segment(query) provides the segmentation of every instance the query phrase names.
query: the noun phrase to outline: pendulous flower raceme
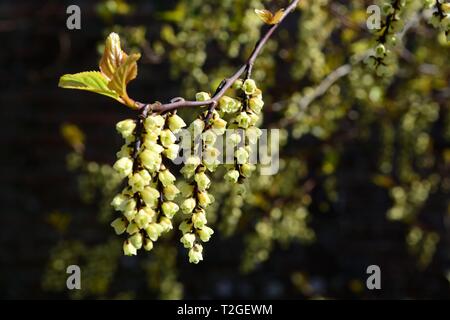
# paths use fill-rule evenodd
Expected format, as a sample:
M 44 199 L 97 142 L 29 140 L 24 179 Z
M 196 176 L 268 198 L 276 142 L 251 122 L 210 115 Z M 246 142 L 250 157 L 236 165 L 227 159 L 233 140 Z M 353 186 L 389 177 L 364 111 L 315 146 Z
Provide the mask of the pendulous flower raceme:
M 425 0 L 425 7 L 432 9 L 432 13 L 429 22 L 433 27 L 445 33 L 447 41 L 450 41 L 450 3 L 446 3 L 444 0 Z
M 404 23 L 400 16 L 404 13 L 405 7 L 409 4 L 404 0 L 390 0 L 383 3 L 382 10 L 385 17 L 381 29 L 377 34 L 376 45 L 373 53 L 366 58 L 365 62 L 369 68 L 373 69 L 379 77 L 391 75 L 397 58 L 394 53 L 394 49 L 397 44 L 398 40 L 397 34 L 402 30 Z
M 227 99 L 221 100 L 220 109 L 225 113 L 231 113 L 231 119 L 229 120 L 227 129 L 233 129 L 227 133 L 226 144 L 235 147 L 232 149 L 233 155 L 233 164 L 226 164 L 228 170 L 225 176 L 226 180 L 232 183 L 242 183 L 245 179 L 250 177 L 255 169 L 254 149 L 262 132 L 257 126 L 260 119 L 259 117 L 264 104 L 261 91 L 257 86 L 254 80 L 248 79 L 244 81 L 239 80 L 234 84 L 234 88 L 238 91 L 238 96 L 236 99 L 228 98 L 235 102 L 231 103 Z M 229 104 L 236 105 L 232 108 L 229 108 Z
M 196 101 L 188 101 L 182 98 L 173 98 L 170 103 L 145 104 L 132 99 L 127 92 L 127 85 L 137 77 L 139 54 L 127 54 L 122 50 L 119 36 L 115 33 L 111 33 L 106 40 L 103 54 L 99 64 L 99 70 L 65 75 L 60 78 L 59 87 L 89 91 L 112 98 L 131 109 L 140 112 L 136 120 L 129 119 L 118 122 L 116 128 L 124 140 L 124 144 L 117 153 L 117 160 L 113 166 L 118 175 L 125 181 L 125 188 L 112 199 L 111 204 L 120 214 L 111 224 L 117 234 L 126 236 L 123 246 L 124 255 L 135 256 L 140 249 L 150 251 L 159 237 L 173 229 L 173 218 L 181 210 L 184 216 L 179 228 L 182 233 L 181 242 L 188 251 L 189 262 L 197 264 L 203 259 L 203 243 L 208 242 L 214 232 L 208 225 L 206 210 L 214 201 L 214 197 L 208 191 L 211 185 L 210 173 L 214 172 L 222 162 L 218 158 L 224 154 L 217 147 L 217 141 L 223 141 L 222 137 L 230 128 L 235 131 L 230 136 L 226 135 L 226 144 L 235 147 L 229 155 L 233 159 L 227 168 L 226 180 L 242 183 L 256 169 L 252 161 L 252 145 L 256 144 L 261 132 L 257 125 L 263 104 L 262 95 L 255 82 L 250 77 L 254 62 L 273 32 L 289 13 L 295 10 L 300 0 L 294 0 L 285 8 L 279 10 L 274 14 L 267 10 L 255 10 L 256 14 L 271 28 L 267 29 L 246 62 L 231 76 L 223 80 L 213 96 L 205 92 L 199 92 L 196 96 Z M 203 105 L 208 108 L 181 133 L 186 124 L 176 113 L 177 109 L 183 107 L 194 107 Z M 181 172 L 186 180 L 176 187 L 176 176 L 170 171 L 168 161 L 179 159 L 181 148 L 188 151 Z M 236 97 L 224 96 L 229 90 L 234 90 Z M 180 204 L 175 201 L 180 192 L 183 198 Z M 177 134 L 189 132 L 178 141 Z M 245 73 L 246 80 L 238 79 Z
M 173 201 L 180 192 L 175 185 L 176 178 L 164 164 L 165 159 L 174 160 L 178 154 L 179 147 L 176 143 L 176 133 L 186 126 L 183 120 L 175 114 L 167 114 L 165 115 L 151 115 L 141 122 L 142 129 L 138 131 L 136 122 L 130 119 L 119 122 L 116 126 L 117 131 L 121 134 L 125 141 L 124 145 L 117 154 L 118 159 L 113 167 L 127 183 L 122 192 L 115 196 L 111 203 L 116 210 L 121 212 L 121 217 L 116 218 L 111 224 L 117 234 L 128 234 L 123 246 L 124 255 L 136 255 L 138 250 L 142 248 L 148 252 L 153 248 L 153 244 L 160 236 L 173 228 L 172 219 L 179 210 L 178 205 Z M 140 141 L 142 145 L 137 148 L 136 139 Z

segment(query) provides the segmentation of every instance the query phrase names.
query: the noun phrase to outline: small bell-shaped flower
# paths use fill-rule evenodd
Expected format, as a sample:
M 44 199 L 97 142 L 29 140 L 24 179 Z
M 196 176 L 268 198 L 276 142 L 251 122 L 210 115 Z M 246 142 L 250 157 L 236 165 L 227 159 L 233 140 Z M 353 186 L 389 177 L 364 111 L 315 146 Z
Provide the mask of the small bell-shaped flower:
M 206 226 L 203 227 L 203 228 L 197 231 L 198 234 L 202 242 L 207 242 L 210 240 L 211 236 L 214 232 L 213 229 L 210 228 Z
M 179 132 L 182 128 L 186 127 L 186 124 L 182 118 L 175 114 L 171 116 L 170 116 L 168 120 L 168 126 L 170 130 L 174 133 L 175 133 Z
M 211 204 L 212 202 L 211 196 L 206 192 L 198 192 L 197 196 L 198 198 L 199 205 L 204 208 L 205 208 Z
M 180 146 L 176 144 L 173 144 L 171 145 L 165 149 L 163 153 L 166 157 L 167 158 L 171 160 L 175 160 L 178 157 L 179 153 Z
M 152 208 L 155 208 L 157 204 L 160 194 L 158 190 L 152 187 L 148 186 L 147 185 L 140 193 L 142 198 L 146 205 Z
M 252 79 L 249 79 L 245 80 L 242 86 L 242 88 L 246 95 L 252 95 L 256 92 L 257 88 L 255 81 Z
M 162 183 L 164 187 L 166 187 L 174 183 L 176 179 L 174 175 L 167 169 L 163 169 L 163 170 L 159 172 L 158 177 L 159 181 Z
M 150 223 L 145 229 L 145 231 L 150 239 L 153 241 L 157 241 L 160 235 L 162 230 L 158 227 L 158 224 L 154 223 Z
M 142 248 L 143 240 L 142 234 L 138 232 L 138 233 L 133 234 L 129 239 L 130 243 L 137 249 L 141 249 Z
M 184 220 L 179 226 L 179 230 L 182 231 L 183 234 L 185 234 L 189 232 L 191 232 L 193 225 L 189 220 Z
M 129 119 L 118 122 L 116 125 L 116 130 L 121 134 L 124 139 L 126 139 L 132 136 L 134 131 L 136 127 L 136 124 L 134 120 Z
M 165 216 L 169 218 L 170 219 L 172 219 L 175 214 L 179 211 L 179 207 L 176 203 L 169 201 L 162 203 L 162 210 Z
M 229 170 L 225 175 L 225 180 L 232 183 L 237 183 L 238 180 L 240 175 L 238 170 Z
M 131 235 L 136 233 L 139 232 L 139 229 L 137 225 L 133 222 L 132 222 L 130 223 L 129 223 L 127 228 L 126 231 L 127 233 Z
M 122 178 L 126 177 L 132 173 L 133 166 L 133 162 L 131 158 L 127 157 L 123 157 L 118 160 L 115 163 L 113 167 L 116 171 Z
M 189 262 L 192 263 L 196 264 L 203 260 L 202 251 L 203 253 L 203 247 L 199 244 L 195 244 L 189 251 Z
M 162 228 L 162 232 L 167 232 L 173 229 L 173 225 L 172 224 L 171 219 L 170 219 L 166 217 L 162 217 L 160 220 L 159 224 Z
M 196 237 L 194 234 L 190 233 L 186 233 L 181 237 L 180 241 L 184 246 L 186 248 L 192 248 L 196 239 Z
M 204 191 L 208 189 L 210 185 L 211 182 L 207 175 L 203 172 L 202 172 L 195 174 L 194 180 L 196 181 L 198 189 L 201 191 Z
M 172 131 L 168 129 L 166 129 L 162 131 L 160 135 L 160 140 L 162 145 L 167 148 L 168 147 L 176 142 L 176 137 Z
M 198 92 L 195 97 L 196 97 L 196 101 L 207 101 L 211 99 L 211 97 L 209 93 L 203 92 Z
M 129 256 L 136 255 L 137 253 L 137 249 L 132 245 L 130 241 L 126 240 L 123 245 L 123 249 L 124 255 Z
M 205 226 L 207 222 L 206 215 L 204 210 L 198 210 L 192 214 L 192 221 L 196 229 L 200 229 L 204 227 Z
M 153 248 L 153 243 L 150 239 L 146 238 L 144 240 L 144 244 L 143 246 L 144 250 L 149 251 L 151 251 Z
M 181 205 L 181 210 L 184 212 L 182 213 L 188 214 L 192 213 L 196 205 L 196 200 L 193 198 L 187 198 L 189 199 L 185 199 Z
M 119 235 L 124 233 L 126 229 L 127 225 L 127 222 L 122 218 L 118 218 L 111 222 L 111 225 L 114 229 L 116 234 Z
M 175 199 L 180 192 L 180 190 L 173 184 L 171 185 L 170 185 L 163 189 L 165 190 L 163 191 L 165 199 L 169 200 L 171 201 Z

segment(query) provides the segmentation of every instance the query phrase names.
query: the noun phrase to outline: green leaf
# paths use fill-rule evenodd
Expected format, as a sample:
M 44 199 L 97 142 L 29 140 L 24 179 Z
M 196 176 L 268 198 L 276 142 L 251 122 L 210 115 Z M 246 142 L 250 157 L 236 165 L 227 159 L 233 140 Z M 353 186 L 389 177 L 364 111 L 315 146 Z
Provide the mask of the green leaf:
M 100 71 L 109 79 L 112 79 L 117 69 L 125 62 L 128 57 L 126 53 L 122 51 L 120 41 L 120 37 L 115 33 L 111 33 L 106 40 L 104 52 L 99 64 Z
M 136 61 L 142 56 L 139 54 L 132 54 L 128 56 L 123 64 L 119 66 L 110 82 L 108 84 L 108 88 L 118 93 L 120 97 L 124 99 L 127 105 L 129 105 L 128 101 L 129 99 L 127 92 L 127 84 L 132 80 L 136 78 L 137 74 L 138 67 Z
M 118 93 L 108 87 L 108 80 L 102 73 L 95 71 L 88 72 L 83 72 L 75 74 L 67 74 L 61 77 L 59 81 L 59 87 L 70 89 L 86 90 L 87 91 L 93 92 L 107 96 L 122 102 Z

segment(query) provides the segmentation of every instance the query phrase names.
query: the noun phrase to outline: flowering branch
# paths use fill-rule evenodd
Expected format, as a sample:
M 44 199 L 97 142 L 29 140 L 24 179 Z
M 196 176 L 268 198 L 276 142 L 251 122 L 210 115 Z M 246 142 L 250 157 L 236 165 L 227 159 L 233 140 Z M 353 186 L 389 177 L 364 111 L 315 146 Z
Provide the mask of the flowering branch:
M 185 107 L 191 107 L 210 106 L 210 110 L 209 114 L 211 114 L 221 97 L 223 97 L 226 92 L 238 78 L 246 71 L 246 78 L 250 77 L 256 59 L 274 32 L 282 22 L 297 6 L 300 0 L 293 0 L 289 6 L 285 9 L 283 14 L 279 20 L 269 28 L 257 43 L 253 51 L 245 64 L 240 67 L 231 77 L 224 79 L 211 99 L 204 101 L 190 101 L 183 98 L 176 98 L 171 100 L 171 102 L 163 104 L 158 102 L 152 104 L 146 104 L 138 102 L 136 103 L 140 111 L 146 107 L 145 106 L 150 105 L 151 111 L 159 114 L 164 113 Z

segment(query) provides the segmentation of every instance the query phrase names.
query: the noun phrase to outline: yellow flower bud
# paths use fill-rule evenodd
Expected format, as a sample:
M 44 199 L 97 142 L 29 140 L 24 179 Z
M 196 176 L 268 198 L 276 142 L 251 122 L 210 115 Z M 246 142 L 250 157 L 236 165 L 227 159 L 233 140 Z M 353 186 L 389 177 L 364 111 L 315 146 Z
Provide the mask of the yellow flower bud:
M 180 241 L 184 246 L 186 248 L 192 248 L 194 244 L 196 237 L 194 234 L 190 233 L 186 233 L 181 237 Z
M 204 227 L 205 226 L 207 222 L 206 215 L 204 210 L 200 210 L 195 212 L 192 214 L 192 220 L 193 224 L 196 229 L 200 229 Z
M 195 175 L 194 179 L 197 184 L 197 186 L 200 191 L 204 191 L 208 188 L 209 188 L 211 182 L 207 175 L 203 172 L 195 174 Z
M 242 88 L 246 95 L 251 95 L 255 93 L 257 89 L 257 87 L 255 81 L 252 79 L 248 79 L 243 83 Z
M 123 210 L 123 214 L 127 219 L 127 220 L 131 222 L 134 218 L 137 213 L 136 208 L 136 204 L 137 206 L 135 199 L 131 198 L 129 198 L 124 205 Z
M 140 158 L 142 163 L 150 172 L 154 172 L 158 171 L 160 166 L 162 162 L 162 159 L 160 154 L 146 149 L 140 153 Z
M 126 202 L 129 198 L 126 196 L 122 194 L 117 194 L 113 199 L 111 202 L 111 206 L 117 211 L 122 211 Z
M 153 241 L 157 241 L 162 231 L 162 228 L 160 229 L 158 224 L 154 223 L 150 223 L 145 229 L 146 232 L 149 238 Z
M 114 229 L 116 234 L 119 235 L 125 232 L 127 225 L 126 221 L 122 218 L 117 218 L 110 224 Z
M 132 173 L 133 163 L 132 159 L 128 157 L 123 157 L 118 160 L 115 163 L 113 167 L 117 172 L 120 176 L 124 178 Z
M 218 135 L 222 135 L 225 133 L 227 122 L 221 118 L 217 118 L 213 120 L 213 122 L 212 126 L 214 133 L 216 133 Z
M 143 240 L 142 234 L 138 232 L 134 234 L 128 239 L 131 244 L 137 249 L 138 249 L 142 248 Z
M 129 242 L 131 241 L 126 240 L 123 245 L 123 249 L 124 255 L 129 256 L 136 255 L 137 253 L 137 249 Z
M 199 205 L 204 208 L 205 208 L 211 204 L 212 202 L 210 195 L 206 192 L 198 192 L 197 198 L 198 196 Z
M 202 135 L 203 143 L 208 146 L 214 145 L 214 144 L 216 141 L 217 137 L 215 133 L 211 130 L 206 130 Z
M 156 129 L 152 129 L 152 131 L 146 131 L 144 138 L 144 146 L 145 146 L 152 143 L 156 144 L 159 138 L 159 136 L 162 130 L 159 128 L 154 128 Z
M 236 132 L 234 133 L 233 133 L 228 136 L 227 137 L 227 142 L 233 145 L 233 146 L 237 146 L 241 141 L 242 139 L 240 134 Z
M 183 234 L 190 232 L 192 229 L 192 225 L 193 227 L 192 223 L 189 223 L 188 220 L 184 220 L 179 226 L 179 230 L 182 231 Z
M 236 170 L 229 170 L 225 175 L 225 180 L 232 183 L 237 183 L 238 179 L 240 175 L 238 171 Z
M 262 130 L 256 127 L 251 127 L 246 130 L 246 136 L 250 144 L 256 144 L 259 138 L 262 134 Z
M 226 113 L 233 113 L 239 110 L 240 106 L 241 108 L 240 102 L 232 98 L 227 96 L 223 96 L 219 101 L 219 106 L 220 110 Z
M 188 182 L 183 181 L 179 183 L 179 188 L 183 197 L 188 198 L 186 197 L 191 197 L 193 193 L 194 187 L 193 185 L 186 183 Z
M 191 213 L 194 209 L 196 205 L 196 200 L 193 198 L 189 198 L 184 200 L 181 206 L 183 213 L 187 214 Z
M 150 239 L 146 238 L 145 240 L 144 238 L 144 250 L 149 251 L 151 251 L 153 248 L 153 243 Z
M 264 105 L 264 101 L 261 99 L 257 97 L 254 97 L 249 100 L 249 106 L 252 111 L 256 113 L 254 114 L 259 114 L 261 111 Z
M 209 94 L 205 92 L 200 92 L 196 94 L 196 101 L 207 101 L 211 99 L 211 98 L 210 94 Z
M 176 144 L 172 144 L 166 149 L 165 149 L 163 153 L 166 157 L 167 158 L 171 160 L 174 160 L 178 157 L 180 146 Z
M 198 135 L 202 133 L 205 126 L 204 122 L 202 120 L 198 119 L 197 119 L 193 121 L 189 127 L 189 130 L 193 136 L 194 136 Z
M 203 247 L 199 244 L 195 244 L 189 251 L 189 262 L 191 263 L 198 264 L 200 260 L 201 261 L 203 260 L 202 251 L 203 251 Z
M 155 214 L 155 212 L 151 209 L 147 207 L 140 209 L 134 218 L 134 221 L 139 228 L 140 229 L 145 229 L 152 219 Z
M 236 118 L 236 120 L 238 124 L 239 127 L 245 129 L 249 127 L 250 125 L 251 118 L 250 117 L 246 112 L 241 112 Z
M 249 154 L 247 150 L 245 148 L 241 147 L 239 149 L 235 151 L 235 157 L 238 164 L 242 164 L 247 163 L 247 162 L 249 158 Z
M 116 157 L 119 159 L 125 157 L 129 158 L 131 156 L 132 150 L 127 144 L 126 144 L 122 146 L 119 152 L 116 153 Z
M 133 222 L 132 222 L 130 223 L 129 223 L 127 228 L 126 231 L 127 233 L 131 235 L 136 233 L 139 232 L 139 229 L 137 225 Z
M 214 232 L 212 229 L 206 226 L 203 227 L 203 228 L 197 231 L 198 234 L 202 242 L 208 242 L 209 241 L 211 236 Z
M 172 184 L 165 188 L 164 189 L 164 195 L 165 199 L 169 200 L 171 201 L 175 199 L 176 197 L 180 192 L 180 191 L 176 186 Z
M 155 116 L 149 116 L 145 119 L 144 124 L 146 131 L 150 132 L 154 130 L 154 129 L 161 128 L 164 126 L 165 122 L 165 120 L 163 116 L 159 115 Z
M 146 140 L 144 143 L 144 148 L 152 152 L 159 154 L 163 152 L 164 150 L 164 148 L 162 146 L 155 142 L 149 141 L 151 140 Z
M 169 218 L 170 219 L 172 219 L 175 214 L 179 211 L 179 208 L 177 204 L 173 202 L 167 201 L 162 204 L 162 210 L 165 216 Z
M 240 90 L 242 88 L 244 81 L 241 79 L 236 80 L 233 84 L 233 88 L 237 90 Z
M 162 131 L 160 135 L 161 143 L 163 146 L 167 148 L 168 147 L 176 142 L 176 137 L 173 132 L 168 129 L 166 129 Z
M 130 177 L 128 181 L 134 192 L 139 192 L 143 190 L 145 186 L 147 186 L 151 181 L 151 177 L 148 171 L 146 170 L 139 170 L 141 171 L 137 172 Z
M 173 229 L 173 227 L 172 223 L 170 219 L 166 217 L 162 217 L 160 220 L 159 224 L 162 228 L 162 232 L 167 232 Z
M 136 124 L 134 120 L 129 119 L 118 122 L 116 125 L 116 129 L 122 136 L 125 139 L 129 138 L 133 133 L 136 127 Z
M 255 172 L 256 166 L 252 164 L 251 164 L 243 164 L 241 167 L 241 172 L 244 177 L 249 178 L 252 174 L 254 170 Z
M 140 193 L 142 198 L 146 205 L 150 207 L 151 208 L 155 208 L 158 202 L 160 195 L 159 191 L 154 188 L 147 186 L 149 187 L 145 187 Z
M 158 178 L 163 185 L 165 187 L 166 187 L 174 183 L 176 179 L 174 175 L 167 169 L 164 170 L 159 172 L 158 177 Z
M 168 122 L 169 129 L 174 133 L 177 133 L 181 128 L 186 127 L 186 124 L 182 118 L 177 115 L 173 115 L 169 117 Z

